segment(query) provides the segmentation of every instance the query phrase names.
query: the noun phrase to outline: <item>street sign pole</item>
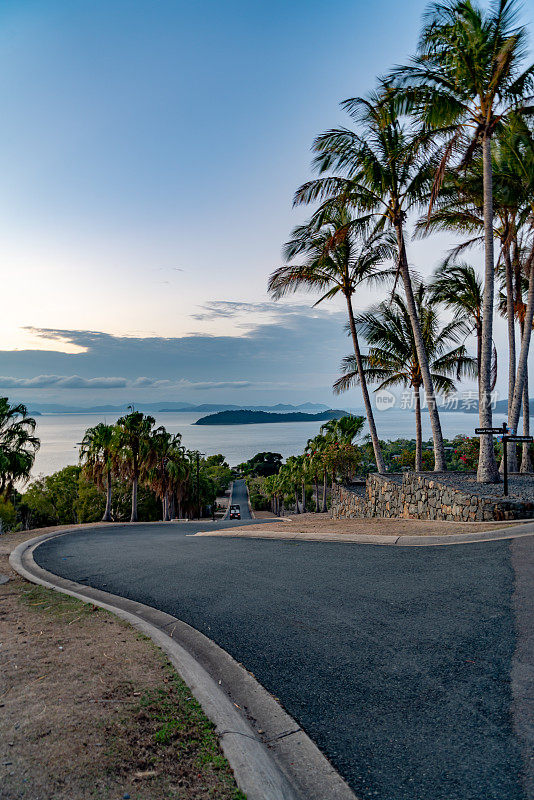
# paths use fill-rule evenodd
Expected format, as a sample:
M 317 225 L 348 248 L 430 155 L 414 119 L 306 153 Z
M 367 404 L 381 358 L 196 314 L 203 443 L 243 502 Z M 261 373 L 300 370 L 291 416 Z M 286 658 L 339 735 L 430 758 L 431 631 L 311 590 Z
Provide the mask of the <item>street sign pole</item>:
M 503 445 L 503 492 L 506 497 L 508 494 L 508 457 L 507 446 L 509 442 L 519 443 L 524 442 L 533 443 L 534 437 L 528 435 L 520 436 L 516 434 L 514 430 L 509 430 L 506 422 L 502 422 L 502 428 L 475 428 L 475 435 L 494 435 L 501 434 Z
M 508 442 L 508 438 L 503 431 L 503 438 L 502 436 L 503 444 L 503 492 L 504 496 L 508 496 L 508 447 L 507 449 Z M 507 427 L 504 422 L 503 424 L 503 429 Z

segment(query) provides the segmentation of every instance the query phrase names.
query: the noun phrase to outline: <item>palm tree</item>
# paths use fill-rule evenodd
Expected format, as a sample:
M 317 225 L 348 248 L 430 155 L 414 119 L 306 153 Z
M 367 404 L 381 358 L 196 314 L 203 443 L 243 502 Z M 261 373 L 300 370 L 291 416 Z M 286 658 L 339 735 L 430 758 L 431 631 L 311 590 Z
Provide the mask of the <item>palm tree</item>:
M 323 478 L 322 501 L 322 511 L 327 512 L 327 483 L 328 473 L 324 457 L 325 448 L 327 443 L 327 438 L 320 433 L 312 439 L 309 439 L 306 446 L 306 451 L 310 460 L 310 464 L 314 474 L 316 494 L 316 512 L 319 512 L 319 496 L 318 481 L 319 483 L 318 473 L 322 473 Z
M 436 271 L 429 286 L 430 294 L 430 302 L 442 303 L 446 307 L 454 312 L 455 319 L 464 321 L 471 332 L 475 334 L 477 345 L 477 364 L 479 375 L 480 371 L 482 342 L 482 308 L 483 288 L 480 279 L 472 266 L 464 263 L 451 265 L 445 264 Z
M 415 471 L 422 471 L 422 434 L 420 389 L 422 385 L 422 376 L 406 301 L 396 292 L 392 304 L 383 302 L 373 307 L 357 318 L 357 324 L 370 347 L 364 366 L 369 381 L 373 383 L 379 382 L 378 389 L 399 385 L 412 388 L 415 402 L 416 436 Z M 458 379 L 463 375 L 476 374 L 476 360 L 466 354 L 465 346 L 457 343 L 466 333 L 465 322 L 456 320 L 440 328 L 439 318 L 434 305 L 430 302 L 426 287 L 421 283 L 416 290 L 415 296 L 426 352 L 429 358 L 433 384 L 439 392 L 447 394 L 454 390 L 452 375 Z M 354 368 L 353 357 L 349 356 L 344 361 L 342 367 L 344 375 L 334 383 L 334 392 L 346 391 L 359 377 Z M 451 343 L 457 345 L 449 351 Z
M 397 244 L 397 271 L 402 280 L 428 404 L 434 443 L 435 469 L 441 471 L 446 469 L 444 445 L 437 405 L 412 286 L 412 280 L 406 250 L 405 224 L 408 212 L 422 204 L 431 185 L 432 174 L 427 141 L 401 120 L 395 96 L 390 87 L 383 83 L 380 91 L 372 94 L 367 98 L 352 98 L 342 104 L 359 126 L 357 133 L 345 128 L 330 130 L 316 139 L 314 146 L 316 153 L 315 165 L 320 172 L 336 173 L 306 183 L 296 191 L 295 204 L 323 201 L 316 215 L 321 217 L 332 203 L 339 202 L 339 198 L 364 214 L 363 220 L 370 223 L 375 219 L 375 232 L 389 226 L 394 232 Z
M 365 418 L 362 416 L 347 415 L 340 418 L 330 420 L 322 425 L 320 430 L 323 435 L 329 436 L 335 441 L 346 444 L 351 444 L 361 433 L 365 424 Z
M 300 515 L 299 500 L 299 491 L 301 487 L 302 479 L 302 466 L 297 456 L 289 456 L 283 469 L 284 469 L 289 483 L 293 492 L 295 500 L 296 513 Z
M 181 445 L 181 434 L 170 434 L 165 428 L 161 426 L 150 433 L 147 445 L 146 457 L 143 472 L 151 488 L 160 499 L 162 503 L 162 511 L 163 521 L 169 521 L 171 517 L 171 499 L 170 495 L 171 483 L 170 471 L 174 471 L 170 466 L 176 455 L 176 451 Z
M 83 470 L 97 485 L 100 489 L 104 488 L 104 475 L 106 479 L 106 504 L 104 514 L 102 518 L 102 522 L 111 522 L 112 492 L 112 471 L 117 455 L 117 427 L 103 423 L 98 423 L 97 425 L 86 430 L 80 447 L 80 460 L 83 466 Z
M 494 290 L 493 209 L 491 138 L 509 114 L 522 108 L 533 85 L 534 64 L 523 70 L 526 41 L 526 29 L 515 24 L 519 6 L 517 0 L 494 0 L 488 12 L 467 0 L 454 0 L 434 4 L 427 13 L 417 53 L 409 65 L 396 70 L 393 76 L 396 84 L 401 88 L 405 107 L 427 128 L 435 131 L 443 140 L 443 155 L 437 171 L 430 202 L 437 194 L 445 168 L 455 154 L 462 153 L 461 167 L 467 164 L 477 150 L 482 149 L 485 274 L 483 301 L 481 371 L 479 377 L 479 412 L 481 427 L 492 427 L 491 378 Z M 491 435 L 481 436 L 478 475 L 479 482 L 493 483 L 499 480 Z
M 352 298 L 359 287 L 366 283 L 384 280 L 385 276 L 382 267 L 384 260 L 392 255 L 394 249 L 391 241 L 381 233 L 364 240 L 356 229 L 355 220 L 345 205 L 339 204 L 328 209 L 318 222 L 294 228 L 292 239 L 285 245 L 284 254 L 289 261 L 297 256 L 303 256 L 303 264 L 283 266 L 272 273 L 269 280 L 269 290 L 275 300 L 301 289 L 308 291 L 317 291 L 323 293 L 317 303 L 340 294 L 345 298 L 356 364 L 361 364 L 361 354 L 355 325 Z M 386 471 L 364 374 L 360 369 L 360 383 L 378 471 L 382 473 Z
M 28 416 L 26 405 L 20 404 L 11 405 L 7 397 L 1 397 L 0 402 L 0 495 L 5 498 L 9 498 L 15 484 L 19 482 L 26 482 L 29 478 L 36 454 L 40 446 L 40 441 L 34 434 L 36 426 L 35 419 Z
M 131 522 L 137 522 L 137 493 L 141 469 L 149 449 L 150 435 L 155 424 L 155 419 L 151 416 L 136 411 L 132 409 L 130 413 L 118 419 L 117 423 L 118 435 L 118 447 L 121 454 L 120 466 L 124 475 L 132 481 Z

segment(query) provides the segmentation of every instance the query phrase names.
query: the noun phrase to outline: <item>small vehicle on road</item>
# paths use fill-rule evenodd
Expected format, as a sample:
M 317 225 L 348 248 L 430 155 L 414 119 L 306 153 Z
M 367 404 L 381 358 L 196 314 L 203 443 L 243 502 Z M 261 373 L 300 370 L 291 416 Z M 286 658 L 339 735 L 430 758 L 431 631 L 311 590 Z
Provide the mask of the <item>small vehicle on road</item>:
M 241 519 L 240 509 L 240 505 L 231 505 L 230 508 L 230 519 Z

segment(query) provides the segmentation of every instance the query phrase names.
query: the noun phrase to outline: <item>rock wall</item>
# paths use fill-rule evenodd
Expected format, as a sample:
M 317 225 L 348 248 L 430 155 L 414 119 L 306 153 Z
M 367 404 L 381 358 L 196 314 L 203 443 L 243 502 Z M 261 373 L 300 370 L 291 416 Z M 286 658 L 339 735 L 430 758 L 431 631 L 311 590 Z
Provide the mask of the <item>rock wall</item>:
M 368 477 L 365 485 L 335 486 L 331 509 L 333 518 L 398 517 L 434 520 L 444 520 L 461 522 L 521 519 L 534 517 L 534 503 L 484 497 L 464 492 L 440 482 L 439 477 L 407 472 L 385 476 L 373 474 Z

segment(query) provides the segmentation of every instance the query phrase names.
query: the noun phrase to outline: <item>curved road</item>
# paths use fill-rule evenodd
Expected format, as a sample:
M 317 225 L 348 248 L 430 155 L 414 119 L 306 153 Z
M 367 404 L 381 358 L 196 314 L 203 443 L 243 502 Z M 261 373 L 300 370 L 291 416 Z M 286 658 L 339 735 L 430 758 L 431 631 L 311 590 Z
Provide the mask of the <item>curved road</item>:
M 517 699 L 528 690 L 531 621 L 527 605 L 532 594 L 533 538 L 447 547 L 402 548 L 361 545 L 234 538 L 197 538 L 187 535 L 201 529 L 229 527 L 231 522 L 111 527 L 80 531 L 41 544 L 33 555 L 39 565 L 59 575 L 157 607 L 185 621 L 210 637 L 247 667 L 303 727 L 363 800 L 525 800 L 534 796 L 527 761 L 528 709 Z

